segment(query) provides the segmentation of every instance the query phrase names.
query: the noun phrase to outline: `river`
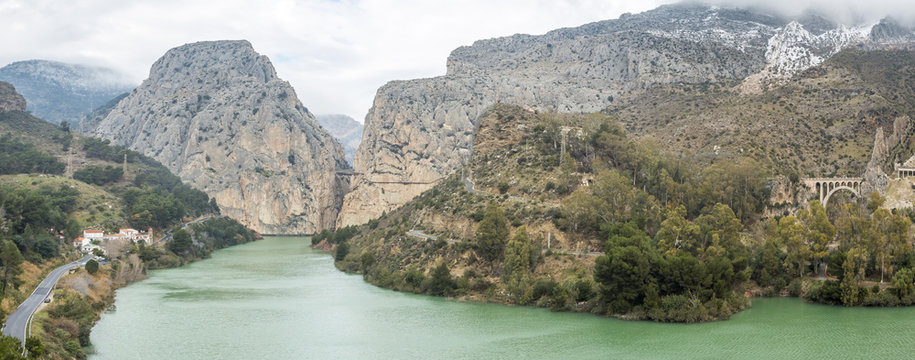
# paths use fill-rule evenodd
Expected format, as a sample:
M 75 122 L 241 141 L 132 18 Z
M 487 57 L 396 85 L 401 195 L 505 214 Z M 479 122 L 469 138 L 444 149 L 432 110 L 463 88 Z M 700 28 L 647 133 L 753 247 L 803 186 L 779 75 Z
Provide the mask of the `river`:
M 460 302 L 440 298 L 389 291 L 364 282 L 360 276 L 337 272 L 329 255 L 307 248 L 307 238 L 269 237 L 263 240 L 218 251 L 211 258 L 179 268 L 151 272 L 148 279 L 118 290 L 114 310 L 104 313 L 90 335 L 95 350 L 89 359 L 562 359 L 686 359 L 693 358 L 772 359 L 911 358 L 915 352 L 915 308 L 847 308 L 808 304 L 796 299 L 755 299 L 753 307 L 738 314 L 728 321 L 691 325 L 630 322 L 585 314 L 552 313 L 544 309 Z

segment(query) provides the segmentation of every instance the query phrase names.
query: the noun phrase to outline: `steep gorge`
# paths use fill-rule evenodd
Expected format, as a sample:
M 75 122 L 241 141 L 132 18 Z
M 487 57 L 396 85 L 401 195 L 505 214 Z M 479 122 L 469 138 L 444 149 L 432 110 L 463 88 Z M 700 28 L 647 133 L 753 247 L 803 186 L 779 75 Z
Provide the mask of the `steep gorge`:
M 328 134 L 300 102 L 291 86 L 278 77 L 268 58 L 257 53 L 248 41 L 213 41 L 188 44 L 170 50 L 152 66 L 149 78 L 116 105 L 89 133 L 155 158 L 188 183 L 204 191 L 216 200 L 222 213 L 261 233 L 311 233 L 333 227 L 347 183 L 335 175 L 334 170 L 347 167 L 341 145 Z

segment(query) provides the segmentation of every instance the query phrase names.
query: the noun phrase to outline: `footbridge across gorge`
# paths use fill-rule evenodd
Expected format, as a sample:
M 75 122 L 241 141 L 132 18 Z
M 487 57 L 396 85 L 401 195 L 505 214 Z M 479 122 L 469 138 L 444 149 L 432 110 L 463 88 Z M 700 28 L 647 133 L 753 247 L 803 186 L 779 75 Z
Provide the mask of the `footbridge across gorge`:
M 812 191 L 818 194 L 819 199 L 823 206 L 825 207 L 829 199 L 835 192 L 843 190 L 848 191 L 856 196 L 860 196 L 860 186 L 863 181 L 862 177 L 847 177 L 843 178 L 837 177 L 832 178 L 803 178 L 800 182 L 806 186 Z

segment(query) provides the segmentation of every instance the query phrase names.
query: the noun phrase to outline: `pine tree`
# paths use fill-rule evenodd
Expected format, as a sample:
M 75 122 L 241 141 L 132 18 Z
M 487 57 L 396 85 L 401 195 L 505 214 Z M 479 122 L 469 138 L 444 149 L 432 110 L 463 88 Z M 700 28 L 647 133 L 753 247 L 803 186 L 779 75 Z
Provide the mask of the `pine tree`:
M 5 240 L 0 248 L 0 262 L 2 262 L 2 278 L 0 278 L 0 298 L 4 297 L 7 287 L 11 282 L 14 286 L 17 286 L 16 276 L 22 272 L 20 265 L 23 260 L 23 258 L 17 246 L 11 241 Z
M 487 208 L 481 221 L 476 231 L 476 241 L 479 254 L 483 259 L 490 263 L 491 271 L 494 271 L 494 264 L 502 255 L 502 248 L 508 236 L 507 220 L 502 209 L 497 204 L 490 204 Z
M 520 227 L 507 245 L 505 252 L 505 259 L 502 268 L 503 277 L 508 280 L 519 275 L 527 274 L 530 270 L 530 255 L 531 255 L 529 238 L 525 227 Z

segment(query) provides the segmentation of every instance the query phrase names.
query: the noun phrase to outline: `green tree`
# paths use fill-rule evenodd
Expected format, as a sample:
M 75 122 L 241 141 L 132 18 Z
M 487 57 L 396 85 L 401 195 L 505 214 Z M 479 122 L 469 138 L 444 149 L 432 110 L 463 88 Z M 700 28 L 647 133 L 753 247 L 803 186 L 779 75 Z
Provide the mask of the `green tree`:
M 633 205 L 635 194 L 632 188 L 631 182 L 615 170 L 606 170 L 598 173 L 595 177 L 593 186 L 590 187 L 594 197 L 597 197 L 599 209 L 596 212 L 602 223 L 615 223 L 628 221 L 630 216 L 629 211 Z
M 698 239 L 700 236 L 700 228 L 685 218 L 686 210 L 682 205 L 678 207 L 668 209 L 667 215 L 665 220 L 661 222 L 660 228 L 655 236 L 658 251 L 663 255 L 668 256 L 677 256 L 683 251 L 690 253 L 694 253 L 699 244 Z
M 843 277 L 840 283 L 841 299 L 844 306 L 852 306 L 858 303 L 859 299 L 859 292 L 856 277 L 855 275 L 859 258 L 857 249 L 853 249 L 849 251 L 843 264 Z
M 608 249 L 606 253 L 596 259 L 594 272 L 595 280 L 603 285 L 605 297 L 610 301 L 610 313 L 624 313 L 632 306 L 637 304 L 638 297 L 644 293 L 648 284 L 655 282 L 651 279 L 652 261 L 652 252 L 644 247 L 630 246 L 622 246 Z
M 915 284 L 912 282 L 915 281 L 915 276 L 911 268 L 904 268 L 897 271 L 894 275 L 892 279 L 892 283 L 897 295 L 901 298 L 911 295 L 915 289 Z
M 526 274 L 530 271 L 531 257 L 530 242 L 525 226 L 516 230 L 515 234 L 508 243 L 505 252 L 505 258 L 502 267 L 502 274 L 504 279 L 511 279 L 516 276 Z
M 867 246 L 870 254 L 873 254 L 876 260 L 876 265 L 879 269 L 881 274 L 880 282 L 883 283 L 886 270 L 886 258 L 891 251 L 890 242 L 891 233 L 893 226 L 893 216 L 887 209 L 878 209 L 871 215 L 871 230 L 869 233 Z
M 75 239 L 80 236 L 82 232 L 82 228 L 79 224 L 77 220 L 71 218 L 67 223 L 64 232 L 65 237 L 69 240 Z
M 559 177 L 560 181 L 560 193 L 568 193 L 575 189 L 578 185 L 581 179 L 577 172 L 577 164 L 568 151 L 565 151 L 560 157 Z
M 17 246 L 11 241 L 5 240 L 0 247 L 0 263 L 2 263 L 2 278 L 0 278 L 0 300 L 5 295 L 8 285 L 11 284 L 18 287 L 18 281 L 16 277 L 22 272 L 21 265 L 23 258 Z
M 805 242 L 806 235 L 804 227 L 797 220 L 794 216 L 786 216 L 779 219 L 777 232 L 779 241 L 786 249 L 785 267 L 796 269 L 798 276 L 803 276 L 806 265 L 806 261 L 809 257 L 809 248 Z
M 595 232 L 601 225 L 601 218 L 600 214 L 604 209 L 598 199 L 590 194 L 588 189 L 584 188 L 579 188 L 561 201 L 562 220 L 569 231 L 573 234 L 590 234 Z
M 494 272 L 494 264 L 502 255 L 502 250 L 509 233 L 507 225 L 507 220 L 502 209 L 497 204 L 490 204 L 487 208 L 481 221 L 476 230 L 476 243 L 480 256 L 490 264 L 491 271 Z
M 89 260 L 85 265 L 85 267 L 86 271 L 90 274 L 94 274 L 98 271 L 99 267 L 99 263 L 93 259 L 94 260 Z
M 343 243 L 338 244 L 335 249 L 335 255 L 334 257 L 335 261 L 341 261 L 345 259 L 349 252 L 349 247 L 348 243 L 343 242 Z
M 699 228 L 699 242 L 696 253 L 697 257 L 701 260 L 725 256 L 727 254 L 733 256 L 737 253 L 743 254 L 745 250 L 739 239 L 739 233 L 742 228 L 741 223 L 729 206 L 719 203 L 713 206 L 711 210 L 696 219 L 695 223 Z
M 45 350 L 44 346 L 39 338 L 32 336 L 26 337 L 25 348 L 28 353 L 28 357 L 32 359 L 36 359 L 40 357 L 44 354 Z
M 3 335 L 0 339 L 0 359 L 9 360 L 13 360 L 24 359 L 21 353 L 22 353 L 21 342 L 16 338 L 11 336 L 7 336 Z
M 660 261 L 657 250 L 651 245 L 651 240 L 643 233 L 630 223 L 616 225 L 609 229 L 611 235 L 605 246 L 605 254 L 596 259 L 594 270 L 594 280 L 601 285 L 603 297 L 609 302 L 611 313 L 622 313 L 628 310 L 632 305 L 638 305 L 640 298 L 650 290 L 647 286 L 657 282 L 652 275 L 653 270 L 659 267 Z
M 835 226 L 837 238 L 839 242 L 840 248 L 845 249 L 864 245 L 871 230 L 870 221 L 859 205 L 849 203 L 839 208 L 838 212 L 835 219 Z
M 825 209 L 817 199 L 811 202 L 809 211 L 805 209 L 798 212 L 798 217 L 806 227 L 806 241 L 809 245 L 809 256 L 813 263 L 815 271 L 819 271 L 820 265 L 825 257 L 829 255 L 828 244 L 835 238 L 836 230 L 834 226 L 829 222 Z
M 867 208 L 872 212 L 874 212 L 882 206 L 886 202 L 886 198 L 882 196 L 879 192 L 875 190 L 868 194 L 867 203 Z
M 784 272 L 783 262 L 780 259 L 782 252 L 775 237 L 767 237 L 763 246 L 757 249 L 753 274 L 753 278 L 763 287 L 776 285 L 777 280 Z
M 180 229 L 174 233 L 172 239 L 168 244 L 168 248 L 173 252 L 180 255 L 185 253 L 191 249 L 192 243 L 191 234 L 184 229 Z
M 428 288 L 430 294 L 440 296 L 450 295 L 456 287 L 456 284 L 450 273 L 450 271 L 445 263 L 443 262 L 431 271 Z

